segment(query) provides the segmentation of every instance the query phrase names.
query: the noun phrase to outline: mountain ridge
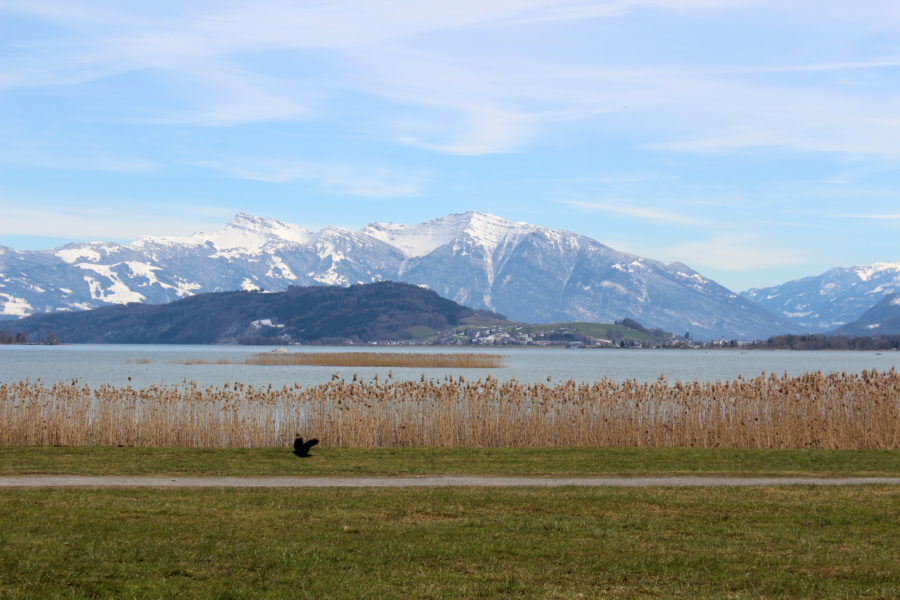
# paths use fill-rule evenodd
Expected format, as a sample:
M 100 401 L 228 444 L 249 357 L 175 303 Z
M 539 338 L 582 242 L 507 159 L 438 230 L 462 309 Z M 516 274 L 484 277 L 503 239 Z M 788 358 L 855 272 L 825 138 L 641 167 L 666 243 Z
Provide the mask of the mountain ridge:
M 88 311 L 34 315 L 11 322 L 12 330 L 24 332 L 30 339 L 43 339 L 52 334 L 64 343 L 151 343 L 198 344 L 251 343 L 260 344 L 365 342 L 413 339 L 415 330 L 442 331 L 468 321 L 507 322 L 503 315 L 474 310 L 439 296 L 435 292 L 412 285 L 392 282 L 380 282 L 371 284 L 342 287 L 336 286 L 290 287 L 283 292 L 271 293 L 239 291 L 198 294 L 166 304 L 130 304 L 102 307 Z
M 540 323 L 571 321 L 611 322 L 628 317 L 668 331 L 689 332 L 696 338 L 751 339 L 791 331 L 791 323 L 679 263 L 664 263 L 613 249 L 586 236 L 471 211 L 442 217 L 413 226 L 374 222 L 356 231 L 332 226 L 315 231 L 269 218 L 240 213 L 220 231 L 181 237 L 142 237 L 126 245 L 99 242 L 67 245 L 46 251 L 23 252 L 13 250 L 0 254 L 0 312 L 9 317 L 63 310 L 78 310 L 125 302 L 164 303 L 198 293 L 237 290 L 281 291 L 291 285 L 346 285 L 391 280 L 425 286 L 454 301 L 475 308 L 500 312 L 517 321 Z
M 900 261 L 832 268 L 818 275 L 801 278 L 765 288 L 752 288 L 740 294 L 772 311 L 780 314 L 806 332 L 826 332 L 856 320 L 866 311 L 878 303 L 883 297 L 900 291 Z
M 831 332 L 832 335 L 859 336 L 888 335 L 900 335 L 900 293 L 895 293 L 886 296 L 855 320 L 840 327 Z

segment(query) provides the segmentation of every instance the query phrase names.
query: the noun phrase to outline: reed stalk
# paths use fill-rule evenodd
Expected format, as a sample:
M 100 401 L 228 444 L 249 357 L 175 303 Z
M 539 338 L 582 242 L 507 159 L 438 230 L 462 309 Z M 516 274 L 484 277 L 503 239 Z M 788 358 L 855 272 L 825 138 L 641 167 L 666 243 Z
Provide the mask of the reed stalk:
M 0 385 L 0 445 L 100 445 L 216 447 L 252 447 L 289 445 L 296 433 L 319 438 L 323 445 L 360 447 L 443 446 L 489 447 L 558 446 L 631 446 L 767 448 L 900 449 L 900 374 L 893 369 L 886 372 L 812 373 L 794 377 L 774 375 L 715 382 L 611 381 L 526 384 L 514 380 L 502 383 L 490 376 L 473 381 L 447 376 L 440 380 L 403 381 L 390 378 L 384 381 L 336 380 L 316 386 L 256 387 L 238 383 L 203 388 L 192 382 L 143 388 L 83 385 L 76 381 L 49 385 L 39 380 Z

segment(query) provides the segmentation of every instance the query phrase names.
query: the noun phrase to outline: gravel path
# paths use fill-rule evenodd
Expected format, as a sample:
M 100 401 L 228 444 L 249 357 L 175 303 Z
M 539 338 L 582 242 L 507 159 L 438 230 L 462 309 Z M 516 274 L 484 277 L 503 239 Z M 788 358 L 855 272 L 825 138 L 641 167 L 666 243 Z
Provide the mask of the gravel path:
M 592 487 L 671 487 L 725 486 L 817 485 L 824 486 L 874 484 L 900 485 L 900 477 L 857 477 L 835 478 L 807 477 L 713 477 L 691 476 L 631 477 L 515 477 L 493 476 L 429 476 L 407 477 L 201 477 L 155 476 L 139 477 L 121 476 L 35 475 L 0 476 L 0 488 L 23 487 L 167 487 L 190 488 L 228 487 L 241 488 L 253 487 L 282 488 L 357 487 L 501 487 L 524 486 L 548 487 L 569 486 Z

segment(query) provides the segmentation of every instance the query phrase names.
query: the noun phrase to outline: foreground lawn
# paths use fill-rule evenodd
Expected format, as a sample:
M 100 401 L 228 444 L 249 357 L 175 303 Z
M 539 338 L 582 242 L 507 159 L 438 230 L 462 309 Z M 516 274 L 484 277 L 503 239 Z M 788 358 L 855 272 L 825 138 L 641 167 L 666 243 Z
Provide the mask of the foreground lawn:
M 525 448 L 503 449 L 449 448 L 379 448 L 371 449 L 315 447 L 310 458 L 299 459 L 287 448 L 231 449 L 82 447 L 30 447 L 0 446 L 0 474 L 171 475 L 229 475 L 233 476 L 342 475 L 488 474 L 501 475 L 654 475 L 669 474 L 820 476 L 900 476 L 900 450 L 755 450 L 664 448 Z
M 896 519 L 900 505 L 896 486 L 688 489 L 536 489 L 291 489 L 115 490 L 84 489 L 0 490 L 0 598 L 60 597 L 209 598 L 900 598 L 900 560 Z

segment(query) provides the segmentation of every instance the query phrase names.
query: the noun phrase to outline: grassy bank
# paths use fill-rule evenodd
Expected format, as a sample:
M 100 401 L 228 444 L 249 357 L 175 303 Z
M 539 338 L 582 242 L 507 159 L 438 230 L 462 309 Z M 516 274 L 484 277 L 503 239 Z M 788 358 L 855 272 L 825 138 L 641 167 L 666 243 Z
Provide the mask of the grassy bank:
M 863 486 L 848 488 L 651 489 L 482 489 L 346 490 L 0 490 L 0 597 L 259 598 L 650 598 L 892 598 L 900 596 L 900 564 L 896 552 L 897 490 L 891 487 Z
M 0 446 L 0 474 L 176 475 L 284 476 L 293 475 L 395 475 L 450 474 L 565 476 L 592 475 L 672 475 L 683 474 L 801 476 L 900 476 L 900 450 L 792 450 L 665 448 L 354 448 L 316 447 L 309 459 L 298 459 L 286 448 L 215 449 L 134 447 L 128 448 L 94 446 L 80 447 Z

